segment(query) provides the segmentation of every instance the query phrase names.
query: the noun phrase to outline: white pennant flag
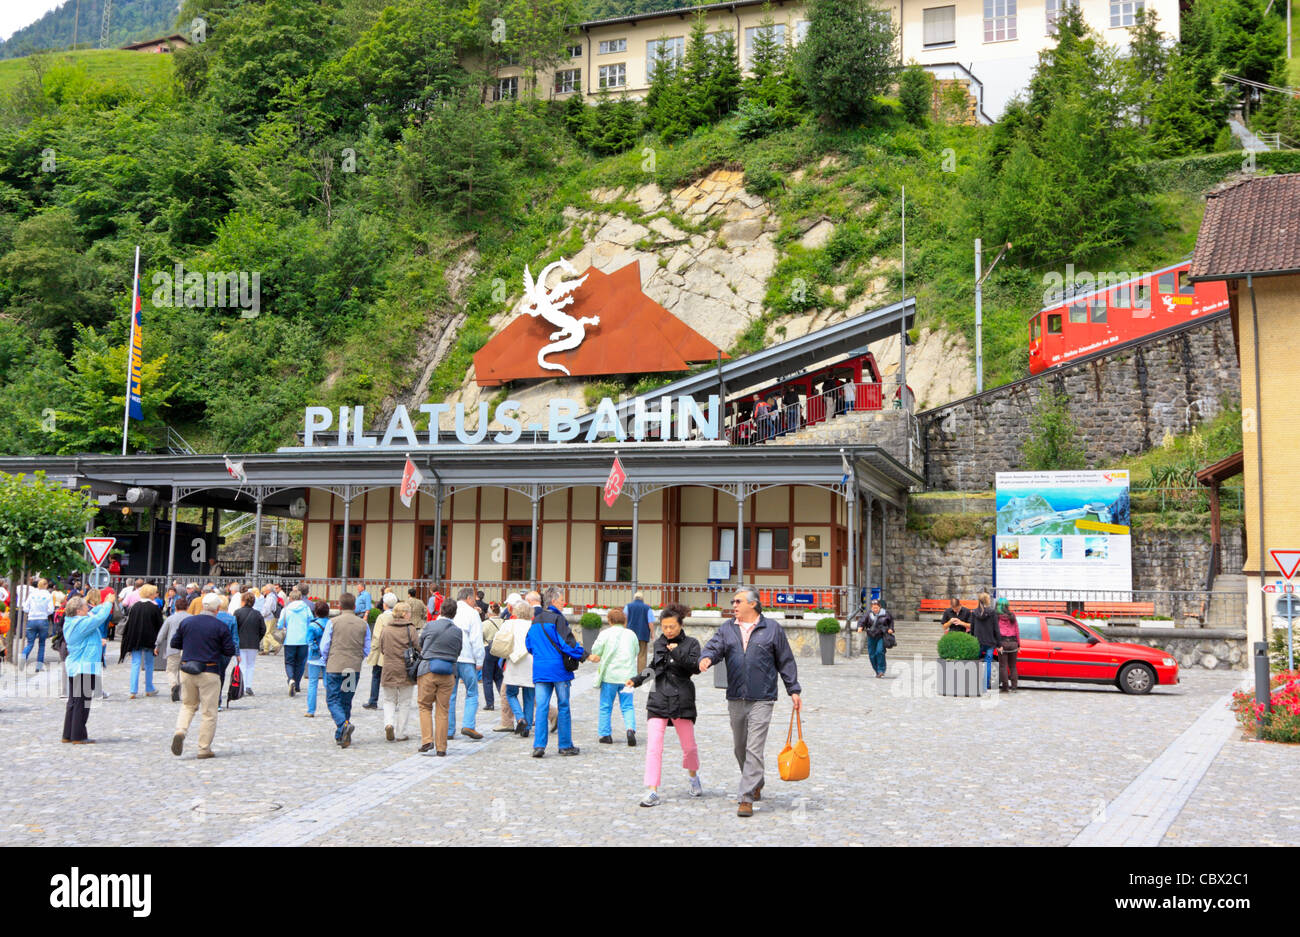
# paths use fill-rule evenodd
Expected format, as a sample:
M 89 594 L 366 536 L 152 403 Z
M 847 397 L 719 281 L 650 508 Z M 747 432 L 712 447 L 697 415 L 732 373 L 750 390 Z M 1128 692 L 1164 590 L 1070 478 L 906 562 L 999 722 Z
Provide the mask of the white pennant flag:
M 416 467 L 412 461 L 408 458 L 405 463 L 400 489 L 400 497 L 404 507 L 409 507 L 423 480 L 423 476 Z
M 247 478 L 243 461 L 238 462 L 234 462 L 227 456 L 223 456 L 226 469 L 229 475 L 237 479 L 242 483 L 247 483 Z

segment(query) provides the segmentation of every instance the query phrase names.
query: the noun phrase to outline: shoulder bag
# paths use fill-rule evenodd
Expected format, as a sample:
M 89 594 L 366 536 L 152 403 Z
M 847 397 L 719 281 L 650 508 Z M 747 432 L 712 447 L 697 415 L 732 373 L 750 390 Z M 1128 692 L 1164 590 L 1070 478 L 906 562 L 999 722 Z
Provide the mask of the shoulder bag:
M 499 627 L 490 644 L 488 653 L 492 656 L 501 659 L 507 659 L 513 650 L 514 644 L 513 621 L 508 628 L 504 623 Z
M 810 775 L 810 758 L 808 748 L 802 736 L 801 716 L 798 709 L 791 713 L 791 721 L 785 746 L 778 756 L 779 775 L 783 781 L 795 781 L 807 779 Z M 798 729 L 798 740 L 792 747 L 791 740 L 797 723 Z
M 543 628 L 543 632 L 546 636 L 549 642 L 554 646 L 561 657 L 565 670 L 569 672 L 575 672 L 579 669 L 580 659 L 571 655 L 562 650 L 556 642 L 545 629 L 545 622 L 541 622 Z
M 403 654 L 403 661 L 406 671 L 408 679 L 414 682 L 418 679 L 418 671 L 420 663 L 426 659 L 421 656 L 420 650 L 415 643 L 416 639 L 413 635 L 411 645 L 404 649 Z M 408 629 L 414 631 L 413 626 L 408 625 Z

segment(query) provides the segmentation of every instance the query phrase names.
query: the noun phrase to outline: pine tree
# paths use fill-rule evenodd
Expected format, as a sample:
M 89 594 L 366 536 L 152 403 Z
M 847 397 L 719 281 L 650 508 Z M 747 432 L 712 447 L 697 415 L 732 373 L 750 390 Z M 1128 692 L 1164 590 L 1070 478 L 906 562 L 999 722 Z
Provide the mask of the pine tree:
M 810 27 L 798 50 L 798 69 L 804 91 L 813 110 L 822 120 L 833 125 L 850 126 L 861 122 L 873 112 L 876 97 L 884 93 L 894 81 L 899 68 L 899 32 L 887 10 L 877 7 L 869 0 L 812 0 L 809 6 Z
M 914 62 L 901 72 L 899 79 L 899 102 L 905 119 L 915 125 L 921 125 L 925 123 L 931 109 L 933 77 L 918 64 Z

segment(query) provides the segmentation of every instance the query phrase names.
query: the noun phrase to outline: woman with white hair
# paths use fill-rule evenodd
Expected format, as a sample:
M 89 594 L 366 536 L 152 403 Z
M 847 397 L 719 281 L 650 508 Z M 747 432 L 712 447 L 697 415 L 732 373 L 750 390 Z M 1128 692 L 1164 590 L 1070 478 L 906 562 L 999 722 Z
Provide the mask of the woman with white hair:
M 157 695 L 154 685 L 154 652 L 156 640 L 163 623 L 163 615 L 154 600 L 157 596 L 157 587 L 150 583 L 144 583 L 139 589 L 126 617 L 121 640 L 119 663 L 129 654 L 131 659 L 130 689 L 129 698 L 136 699 L 139 692 L 139 680 L 141 669 L 145 674 L 145 695 L 151 697 Z
M 515 733 L 522 737 L 528 737 L 533 726 L 534 715 L 535 691 L 532 670 L 532 655 L 527 651 L 526 638 L 532 623 L 533 606 L 515 596 L 517 600 L 510 608 L 512 617 L 501 626 L 511 634 L 513 643 L 512 648 L 507 658 L 504 679 L 506 701 L 515 718 Z M 523 699 L 522 708 L 519 697 L 522 690 Z

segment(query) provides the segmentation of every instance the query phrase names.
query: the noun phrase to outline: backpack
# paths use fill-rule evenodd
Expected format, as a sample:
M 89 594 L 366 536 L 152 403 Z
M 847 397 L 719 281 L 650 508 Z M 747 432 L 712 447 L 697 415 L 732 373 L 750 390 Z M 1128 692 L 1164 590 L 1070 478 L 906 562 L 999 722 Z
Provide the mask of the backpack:
M 244 689 L 241 669 L 237 661 L 231 674 L 227 697 L 227 704 L 236 700 L 242 698 Z

